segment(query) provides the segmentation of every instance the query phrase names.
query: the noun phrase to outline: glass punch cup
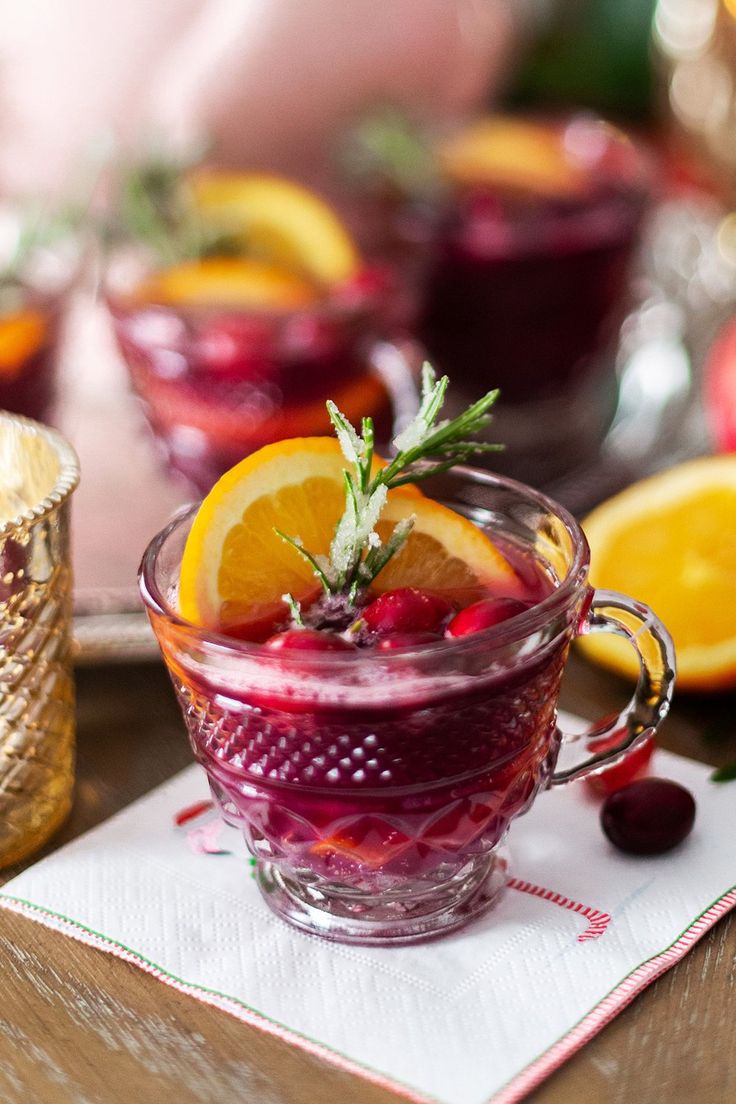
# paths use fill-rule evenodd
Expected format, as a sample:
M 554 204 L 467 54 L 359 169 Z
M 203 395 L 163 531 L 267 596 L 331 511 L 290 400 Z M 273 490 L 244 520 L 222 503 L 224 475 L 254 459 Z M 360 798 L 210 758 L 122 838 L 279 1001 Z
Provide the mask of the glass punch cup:
M 486 911 L 507 879 L 508 860 L 501 846 L 512 820 L 527 810 L 540 791 L 584 776 L 651 736 L 668 709 L 675 673 L 670 636 L 647 606 L 617 593 L 590 589 L 588 582 L 589 549 L 580 527 L 563 508 L 531 488 L 483 470 L 460 466 L 432 475 L 398 505 L 421 516 L 449 505 L 475 540 L 485 533 L 513 583 L 514 616 L 456 636 L 400 638 L 386 646 L 315 651 L 273 647 L 193 624 L 179 613 L 180 567 L 197 508 L 178 517 L 148 546 L 141 568 L 142 595 L 181 704 L 194 754 L 206 771 L 215 801 L 227 822 L 240 828 L 257 863 L 258 884 L 270 909 L 297 927 L 333 940 L 366 944 L 409 943 L 455 929 Z M 560 731 L 555 717 L 560 683 L 570 645 L 578 634 L 611 632 L 625 637 L 640 659 L 640 678 L 632 699 L 619 716 L 605 718 L 574 738 Z M 568 741 L 581 747 L 576 762 L 558 769 L 558 752 Z M 475 607 L 463 605 L 478 594 L 461 597 L 455 623 Z M 412 545 L 395 556 L 397 570 Z
M 614 415 L 617 401 L 616 349 L 619 329 L 629 304 L 631 270 L 651 189 L 650 172 L 643 153 L 625 134 L 595 117 L 575 115 L 554 119 L 495 115 L 476 121 L 435 148 L 436 171 L 442 184 L 433 202 L 403 216 L 400 231 L 427 252 L 423 298 L 415 331 L 432 362 L 452 378 L 455 397 L 473 396 L 490 384 L 500 387 L 503 398 L 493 429 L 508 446 L 497 462 L 499 470 L 539 486 L 581 465 L 597 453 Z
M 63 316 L 68 294 L 79 269 L 80 243 L 76 227 L 58 215 L 44 214 L 0 205 L 0 408 L 43 422 L 49 421 L 55 400 L 58 352 Z
M 351 417 L 373 415 L 379 440 L 389 441 L 395 416 L 415 402 L 413 373 L 397 347 L 384 344 L 392 294 L 391 279 L 385 266 L 366 266 L 342 221 L 322 199 L 287 179 L 257 174 L 202 171 L 170 180 L 168 205 L 179 213 L 162 219 L 157 234 L 118 251 L 109 267 L 106 300 L 117 342 L 154 437 L 168 467 L 204 494 L 221 474 L 245 456 L 273 440 L 331 432 L 324 401 L 331 395 Z

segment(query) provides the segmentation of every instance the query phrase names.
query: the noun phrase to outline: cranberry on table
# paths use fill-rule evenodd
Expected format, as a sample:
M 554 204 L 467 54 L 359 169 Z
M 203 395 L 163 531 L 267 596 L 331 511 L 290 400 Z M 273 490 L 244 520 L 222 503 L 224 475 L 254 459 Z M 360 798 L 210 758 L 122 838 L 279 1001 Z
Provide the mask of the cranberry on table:
M 355 645 L 330 632 L 310 629 L 295 628 L 278 633 L 268 639 L 264 645 L 272 651 L 293 650 L 311 652 L 348 652 L 357 650 Z
M 509 597 L 483 599 L 461 610 L 452 620 L 446 630 L 446 636 L 453 638 L 460 637 L 479 632 L 504 622 L 531 608 L 532 603 Z
M 619 849 L 632 854 L 651 855 L 668 851 L 684 840 L 691 830 L 695 819 L 696 807 L 692 794 L 682 786 L 672 781 L 655 778 L 646 778 L 631 783 L 607 797 L 601 811 L 601 824 L 609 840 Z
M 383 593 L 362 611 L 361 618 L 371 631 L 381 636 L 386 636 L 395 634 L 435 632 L 452 611 L 452 606 L 446 599 L 415 587 L 403 587 Z

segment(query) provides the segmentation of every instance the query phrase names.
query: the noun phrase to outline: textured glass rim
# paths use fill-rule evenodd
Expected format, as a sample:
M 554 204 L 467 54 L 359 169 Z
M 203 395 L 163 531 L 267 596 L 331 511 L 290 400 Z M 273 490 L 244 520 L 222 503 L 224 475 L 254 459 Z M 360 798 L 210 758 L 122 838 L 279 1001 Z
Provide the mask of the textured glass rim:
M 354 653 L 309 653 L 308 667 L 315 671 L 322 669 L 344 670 L 357 662 L 381 664 L 403 663 L 415 656 L 440 658 L 483 647 L 496 647 L 523 639 L 550 622 L 561 609 L 571 606 L 580 588 L 586 584 L 589 561 L 589 547 L 584 532 L 569 511 L 545 495 L 524 483 L 477 468 L 457 465 L 450 474 L 472 483 L 513 491 L 546 512 L 555 516 L 563 523 L 573 543 L 574 555 L 564 580 L 545 599 L 508 621 L 465 637 L 423 645 L 420 649 L 399 649 L 389 653 L 360 648 Z M 260 644 L 238 640 L 216 631 L 197 626 L 183 618 L 169 603 L 154 579 L 158 557 L 169 536 L 195 513 L 200 504 L 196 503 L 182 509 L 151 541 L 144 552 L 139 571 L 139 587 L 144 603 L 152 613 L 162 617 L 201 643 L 224 654 L 280 663 L 290 654 L 304 666 L 305 653 L 280 651 L 271 654 Z
M 0 524 L 0 537 L 17 530 L 27 528 L 50 514 L 68 498 L 78 484 L 80 476 L 80 464 L 76 452 L 62 434 L 50 427 L 23 416 L 0 410 L 0 426 L 4 424 L 20 426 L 27 432 L 44 439 L 54 451 L 60 463 L 60 468 L 54 487 L 41 501 L 16 516 Z

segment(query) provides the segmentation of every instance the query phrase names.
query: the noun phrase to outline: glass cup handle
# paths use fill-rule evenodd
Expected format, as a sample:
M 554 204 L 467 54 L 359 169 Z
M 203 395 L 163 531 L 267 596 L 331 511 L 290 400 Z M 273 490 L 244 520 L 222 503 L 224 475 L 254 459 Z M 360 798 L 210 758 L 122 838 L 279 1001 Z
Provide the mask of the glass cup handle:
M 624 637 L 633 648 L 639 658 L 640 670 L 636 690 L 626 707 L 617 715 L 610 716 L 592 724 L 579 734 L 562 734 L 562 745 L 581 741 L 590 754 L 581 762 L 553 773 L 549 785 L 559 785 L 582 777 L 603 765 L 614 764 L 622 759 L 625 753 L 652 735 L 668 712 L 675 680 L 675 659 L 673 643 L 669 633 L 648 606 L 614 591 L 599 589 L 593 591 L 578 627 L 579 635 L 609 632 Z

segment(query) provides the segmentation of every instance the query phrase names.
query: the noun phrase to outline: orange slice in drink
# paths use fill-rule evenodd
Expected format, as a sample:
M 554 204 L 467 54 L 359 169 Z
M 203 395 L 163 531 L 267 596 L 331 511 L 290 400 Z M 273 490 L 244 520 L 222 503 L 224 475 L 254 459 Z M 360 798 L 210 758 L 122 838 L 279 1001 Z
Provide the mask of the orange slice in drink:
M 30 309 L 19 311 L 0 320 L 0 378 L 8 380 L 14 378 L 20 371 L 27 360 L 39 349 L 45 338 L 47 330 L 46 318 L 38 311 Z
M 439 150 L 440 165 L 446 177 L 452 182 L 463 185 L 485 185 L 531 192 L 546 197 L 566 197 L 581 194 L 587 183 L 586 174 L 571 162 L 565 150 L 559 133 L 554 127 L 502 116 L 491 116 L 479 120 L 445 143 Z
M 191 176 L 190 185 L 195 203 L 205 221 L 215 229 L 241 238 L 248 252 L 294 272 L 299 272 L 325 285 L 335 284 L 352 276 L 361 267 L 358 251 L 343 223 L 328 205 L 317 195 L 290 180 L 272 175 L 202 171 Z
M 260 622 L 283 609 L 282 596 L 289 591 L 300 600 L 315 595 L 316 580 L 305 560 L 276 534 L 276 528 L 297 539 L 313 554 L 327 555 L 337 521 L 344 510 L 343 470 L 345 463 L 336 441 L 330 438 L 296 438 L 269 445 L 248 457 L 220 479 L 201 505 L 190 532 L 181 563 L 179 601 L 181 615 L 195 624 L 214 629 Z M 446 579 L 450 588 L 503 584 L 513 593 L 517 580 L 516 574 L 491 541 L 468 520 L 420 494 L 414 487 L 391 492 L 378 530 L 413 515 L 416 528 L 392 564 L 376 579 L 375 590 L 411 585 L 443 589 Z
M 736 628 L 732 611 L 736 603 L 736 455 L 695 459 L 637 483 L 596 508 L 582 524 L 591 546 L 591 582 L 597 586 L 621 591 L 649 604 L 673 635 L 677 658 L 679 689 L 706 690 L 736 686 Z M 636 677 L 639 669 L 632 650 L 620 637 L 598 634 L 580 639 L 580 647 L 588 657 L 625 676 Z
M 275 265 L 249 259 L 213 257 L 195 261 L 184 262 L 158 272 L 137 288 L 136 298 L 173 305 L 194 306 L 214 306 L 287 311 L 309 306 L 319 297 L 315 285 Z

